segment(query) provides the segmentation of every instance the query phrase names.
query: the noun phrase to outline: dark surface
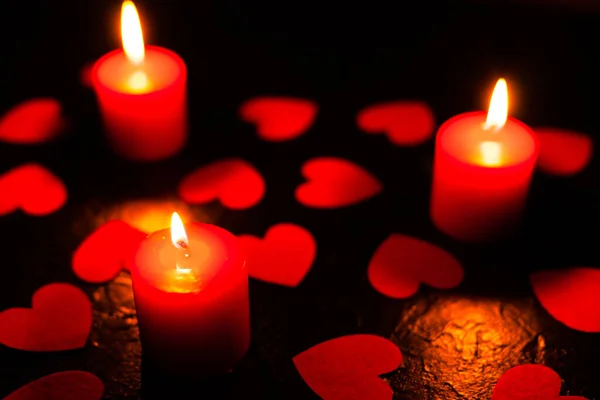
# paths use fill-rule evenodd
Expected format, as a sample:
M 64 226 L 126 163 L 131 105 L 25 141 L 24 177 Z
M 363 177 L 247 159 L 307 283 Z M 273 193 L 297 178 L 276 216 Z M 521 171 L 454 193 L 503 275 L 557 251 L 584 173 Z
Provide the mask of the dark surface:
M 513 114 L 533 126 L 554 125 L 597 134 L 600 130 L 597 110 L 599 89 L 597 47 L 600 15 L 555 7 L 481 5 L 404 5 L 380 0 L 336 6 L 314 1 L 292 3 L 277 1 L 139 1 L 148 41 L 176 50 L 186 61 L 190 72 L 191 143 L 179 157 L 152 165 L 136 165 L 116 158 L 105 144 L 92 92 L 79 83 L 79 69 L 117 45 L 119 2 L 77 1 L 4 3 L 0 12 L 0 86 L 0 112 L 29 97 L 47 95 L 61 99 L 72 124 L 66 136 L 47 145 L 18 147 L 0 143 L 0 172 L 33 159 L 44 164 L 63 178 L 70 191 L 69 203 L 55 214 L 40 219 L 17 213 L 0 218 L 1 250 L 0 309 L 29 305 L 33 291 L 50 282 L 71 282 L 83 288 L 94 299 L 94 327 L 86 349 L 55 353 L 28 353 L 0 347 L 0 397 L 43 375 L 71 368 L 93 372 L 106 383 L 105 399 L 140 398 L 140 350 L 128 276 L 124 275 L 107 285 L 87 285 L 76 278 L 70 268 L 70 255 L 87 234 L 129 202 L 142 199 L 161 200 L 174 198 L 178 180 L 193 168 L 225 156 L 242 156 L 255 165 L 266 177 L 267 195 L 259 205 L 247 211 L 230 211 L 216 203 L 191 209 L 197 220 L 215 223 L 235 233 L 263 234 L 270 225 L 284 221 L 300 223 L 312 232 L 318 241 L 317 261 L 302 284 L 296 290 L 250 281 L 253 343 L 248 356 L 225 384 L 231 397 L 241 399 L 317 399 L 295 370 L 291 357 L 320 342 L 346 334 L 369 333 L 391 338 L 405 355 L 402 367 L 384 377 L 395 390 L 395 399 L 488 399 L 499 376 L 511 366 L 532 362 L 550 366 L 564 378 L 563 393 L 600 399 L 599 336 L 573 331 L 553 320 L 534 299 L 528 281 L 529 271 L 574 265 L 598 266 L 597 228 L 600 224 L 599 164 L 595 159 L 584 173 L 567 179 L 536 174 L 522 235 L 513 242 L 491 247 L 459 244 L 434 229 L 427 215 L 431 174 L 432 142 L 415 148 L 395 148 L 383 137 L 366 136 L 355 127 L 355 112 L 372 102 L 411 98 L 426 100 L 434 109 L 438 123 L 462 111 L 485 108 L 495 80 L 500 75 L 509 79 Z M 368 260 L 381 241 L 393 232 L 412 234 L 448 249 L 463 262 L 467 274 L 460 288 L 445 293 L 424 288 L 405 302 L 384 298 L 371 288 L 365 276 Z M 383 194 L 352 208 L 328 211 L 305 209 L 293 197 L 302 162 L 316 155 L 344 156 L 366 167 L 385 183 Z M 242 100 L 260 94 L 281 94 L 306 97 L 317 101 L 321 109 L 315 124 L 301 139 L 279 144 L 264 143 L 235 114 Z M 199 388 L 196 398 L 212 398 Z

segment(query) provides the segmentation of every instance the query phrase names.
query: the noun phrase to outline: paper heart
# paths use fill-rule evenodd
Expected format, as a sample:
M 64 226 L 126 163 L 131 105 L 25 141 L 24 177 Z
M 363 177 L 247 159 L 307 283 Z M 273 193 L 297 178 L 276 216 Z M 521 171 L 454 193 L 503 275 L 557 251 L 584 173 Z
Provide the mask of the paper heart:
M 35 292 L 32 298 L 32 308 L 12 308 L 0 312 L 0 343 L 15 349 L 29 351 L 58 351 L 75 349 L 84 347 L 91 328 L 92 320 L 92 306 L 86 294 L 76 287 L 66 283 L 55 283 L 44 286 Z
M 248 273 L 251 277 L 268 282 L 293 287 L 298 286 L 310 269 L 314 260 L 316 252 L 316 243 L 310 232 L 298 225 L 286 223 L 271 226 L 263 239 L 250 235 L 239 235 L 239 242 L 247 258 Z
M 41 216 L 49 214 L 61 208 L 65 203 L 67 199 L 67 189 L 61 180 L 44 167 L 35 163 L 31 163 L 20 166 L 0 175 L 0 215 L 5 215 L 15 211 L 19 208 L 24 212 L 30 215 L 37 216 Z
M 312 390 L 325 400 L 391 400 L 393 396 L 393 391 L 386 382 L 379 378 L 379 375 L 392 371 L 400 365 L 402 361 L 401 352 L 395 344 L 384 338 L 372 335 L 359 334 L 342 337 L 324 342 L 313 347 L 294 357 L 293 361 L 298 371 L 304 380 Z
M 9 394 L 4 400 L 100 400 L 104 391 L 104 386 L 101 380 L 94 375 L 90 373 L 82 371 L 64 371 L 45 376 L 34 381 Z
M 65 121 L 62 116 L 62 106 L 60 102 L 51 98 L 36 98 L 20 103 L 7 112 L 0 120 L 0 140 L 3 141 L 16 144 L 33 144 L 46 142 L 54 138 L 61 132 L 65 125 Z
M 142 232 L 119 220 L 112 220 L 107 222 L 92 233 L 83 241 L 75 251 L 72 258 L 72 269 L 80 279 L 93 283 L 100 283 L 108 281 L 115 277 L 122 268 L 130 269 L 134 259 L 137 247 L 146 237 L 146 233 Z
M 80 81 L 82 85 L 89 88 L 93 88 L 93 69 L 95 62 L 89 62 L 83 66 L 80 71 Z
M 560 396 L 560 391 L 562 382 L 560 376 L 550 368 L 540 365 L 530 364 L 526 364 L 511 368 L 501 376 L 494 389 L 490 400 L 586 400 L 585 398 L 576 396 Z
M 593 148 L 593 143 L 590 137 L 585 134 L 563 129 L 553 128 L 536 128 L 535 131 L 539 139 L 540 147 L 537 165 L 543 171 L 552 174 L 566 176 L 576 174 L 585 168 L 591 159 Z
M 302 174 L 308 181 L 298 187 L 295 194 L 298 201 L 305 206 L 319 208 L 334 208 L 348 206 L 363 201 L 380 193 L 383 189 L 382 183 L 362 167 L 345 159 L 330 157 L 322 157 L 309 160 L 302 166 Z
M 314 122 L 318 109 L 317 105 L 311 101 L 302 99 L 287 97 L 259 97 L 247 101 L 240 107 L 240 115 L 243 120 L 257 125 L 257 133 L 263 140 L 276 142 L 288 140 L 296 138 L 303 134 Z
M 265 192 L 265 182 L 260 173 L 249 163 L 241 159 L 233 158 L 215 162 L 197 169 L 189 174 L 179 184 L 179 195 L 186 202 L 192 204 L 202 204 L 218 199 L 225 206 L 232 209 L 245 209 L 256 205 L 262 198 Z
M 357 117 L 357 125 L 364 131 L 371 134 L 378 134 L 385 133 L 391 142 L 399 146 L 406 146 L 417 145 L 425 141 L 431 137 L 433 133 L 435 123 L 433 113 L 430 107 L 425 103 L 417 101 L 395 101 L 393 102 L 383 103 L 368 107 L 360 112 Z
M 415 294 L 418 290 L 419 285 L 423 283 L 438 289 L 448 289 L 458 286 L 462 280 L 464 274 L 462 266 L 451 254 L 440 248 L 422 240 L 399 234 L 392 234 L 378 247 L 370 261 L 368 268 L 368 278 L 372 286 L 383 295 L 394 298 L 406 298 Z
M 534 293 L 540 303 L 554 318 L 572 329 L 587 332 L 600 332 L 600 268 L 578 267 L 564 270 L 552 271 L 542 271 L 531 274 L 530 279 Z

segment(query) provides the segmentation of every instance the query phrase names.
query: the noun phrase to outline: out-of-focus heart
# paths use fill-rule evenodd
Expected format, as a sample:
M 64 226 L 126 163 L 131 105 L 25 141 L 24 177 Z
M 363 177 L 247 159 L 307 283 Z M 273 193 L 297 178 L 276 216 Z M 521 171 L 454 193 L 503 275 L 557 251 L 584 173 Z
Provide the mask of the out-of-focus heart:
M 561 383 L 561 379 L 559 375 L 551 369 L 542 365 L 528 364 L 524 364 L 510 369 L 501 376 L 494 389 L 492 395 L 491 400 L 586 400 L 585 398 L 576 396 L 560 396 Z
M 90 331 L 92 322 L 92 306 L 86 294 L 76 287 L 66 283 L 55 283 L 44 286 L 35 292 L 32 299 L 32 308 L 12 308 L 0 312 L 0 343 L 12 348 L 29 351 L 58 351 L 76 349 L 84 346 Z
M 428 105 L 419 101 L 395 101 L 371 106 L 361 111 L 357 117 L 357 124 L 364 131 L 371 134 L 378 134 L 385 133 L 391 142 L 399 146 L 410 146 L 417 145 L 424 142 L 432 136 L 435 123 L 433 113 Z
M 34 144 L 43 143 L 51 140 L 61 133 L 65 125 L 65 121 L 62 115 L 62 106 L 60 102 L 51 98 L 36 98 L 20 103 L 7 112 L 0 120 L 0 140 L 3 141 L 16 144 Z
M 369 264 L 368 271 L 368 277 L 370 282 L 375 289 L 386 296 L 394 298 L 405 298 L 414 295 L 421 283 L 440 289 L 448 289 L 458 286 L 462 280 L 464 273 L 461 264 L 449 253 L 444 250 L 425 241 L 404 235 L 392 234 L 376 250 Z
M 314 260 L 316 252 L 316 243 L 312 235 L 303 227 L 288 223 L 283 223 L 272 226 L 266 233 L 264 239 L 249 235 L 239 235 L 239 242 L 247 257 L 248 272 L 251 277 L 268 282 L 286 286 L 294 287 L 298 286 L 310 269 Z
M 391 400 L 393 396 L 393 390 L 378 376 L 398 368 L 402 361 L 401 352 L 395 344 L 384 338 L 372 335 L 359 334 L 341 337 L 321 343 L 294 357 L 293 361 L 298 371 L 310 388 L 324 400 Z
M 267 141 L 277 142 L 294 139 L 303 134 L 314 122 L 318 109 L 317 105 L 313 101 L 289 97 L 259 97 L 247 101 L 240 107 L 240 116 L 245 122 L 256 124 L 259 137 Z
M 94 375 L 90 373 L 82 371 L 64 371 L 45 376 L 34 381 L 9 394 L 4 400 L 100 400 L 104 391 L 104 386 L 101 380 Z
M 572 329 L 587 332 L 600 332 L 600 269 L 588 267 L 578 267 L 563 270 L 534 272 L 530 277 L 534 293 L 541 304 L 554 318 Z
M 333 157 L 319 157 L 307 161 L 302 168 L 302 173 L 307 181 L 299 186 L 296 191 L 296 199 L 305 206 L 317 208 L 334 208 L 347 206 L 358 203 L 376 195 L 384 189 L 380 181 L 360 166 L 347 160 Z
M 1 175 L 0 176 L 0 215 L 5 215 L 20 209 L 27 214 L 35 216 L 41 216 L 49 214 L 56 211 L 62 207 L 67 200 L 67 189 L 60 179 L 44 167 L 35 163 L 29 163 L 13 169 Z
M 192 204 L 203 204 L 218 199 L 225 206 L 232 209 L 245 209 L 256 205 L 262 198 L 265 192 L 265 182 L 260 173 L 249 163 L 241 159 L 233 158 L 215 162 L 197 169 L 189 174 L 179 184 L 179 195 L 186 202 Z
M 74 252 L 72 259 L 72 269 L 80 279 L 93 283 L 100 283 L 105 282 L 115 277 L 121 269 L 130 269 L 133 262 L 138 245 L 146 238 L 146 234 L 119 220 L 110 220 L 89 235 Z
M 551 174 L 567 176 L 575 174 L 584 169 L 592 158 L 593 143 L 590 137 L 585 134 L 568 130 L 555 128 L 536 128 L 535 131 L 539 139 L 540 147 L 537 166 L 543 171 Z

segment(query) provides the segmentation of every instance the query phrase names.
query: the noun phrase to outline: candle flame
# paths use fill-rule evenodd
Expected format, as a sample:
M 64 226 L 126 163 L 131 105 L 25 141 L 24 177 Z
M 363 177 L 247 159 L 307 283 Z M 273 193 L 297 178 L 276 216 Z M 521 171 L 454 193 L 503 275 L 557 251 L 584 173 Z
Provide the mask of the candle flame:
M 484 165 L 489 166 L 496 166 L 500 165 L 501 161 L 501 147 L 498 142 L 490 141 L 486 141 L 481 143 L 480 147 L 482 156 L 482 161 Z
M 492 95 L 484 128 L 487 129 L 494 128 L 497 130 L 501 129 L 505 125 L 508 114 L 508 92 L 506 80 L 501 77 L 497 82 Z
M 183 249 L 188 247 L 188 240 L 186 232 L 182 221 L 177 212 L 173 212 L 171 220 L 171 239 L 174 246 L 178 248 Z
M 139 17 L 136 7 L 132 1 L 128 0 L 122 3 L 121 20 L 121 32 L 123 49 L 128 59 L 135 65 L 139 65 L 144 61 L 145 53 L 143 34 Z

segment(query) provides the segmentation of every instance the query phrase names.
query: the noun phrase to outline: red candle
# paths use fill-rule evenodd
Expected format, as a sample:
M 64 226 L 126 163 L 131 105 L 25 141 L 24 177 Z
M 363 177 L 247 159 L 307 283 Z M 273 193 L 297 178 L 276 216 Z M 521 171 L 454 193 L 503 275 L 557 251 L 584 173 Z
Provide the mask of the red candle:
M 186 89 L 187 73 L 185 64 L 179 56 L 171 51 L 160 47 L 144 45 L 140 21 L 134 4 L 130 1 L 125 1 L 122 8 L 121 25 L 123 48 L 106 54 L 95 63 L 92 74 L 94 87 L 109 140 L 116 152 L 128 159 L 136 161 L 152 161 L 167 158 L 179 152 L 185 143 L 187 135 L 187 120 Z
M 170 228 L 153 233 L 142 243 L 136 255 L 136 261 L 131 273 L 144 360 L 150 360 L 154 370 L 163 370 L 166 374 L 182 376 L 214 375 L 230 371 L 246 352 L 250 341 L 248 282 L 245 261 L 239 250 L 236 237 L 227 231 L 213 225 L 194 223 L 184 227 L 178 215 L 174 212 Z
M 462 241 L 485 242 L 501 239 L 513 233 L 519 222 L 525 203 L 538 152 L 538 142 L 532 130 L 516 118 L 508 118 L 508 97 L 506 81 L 501 78 L 495 87 L 487 115 L 483 112 L 472 112 L 459 115 L 447 121 L 440 127 L 436 138 L 433 182 L 431 202 L 431 216 L 434 223 L 440 230 Z

